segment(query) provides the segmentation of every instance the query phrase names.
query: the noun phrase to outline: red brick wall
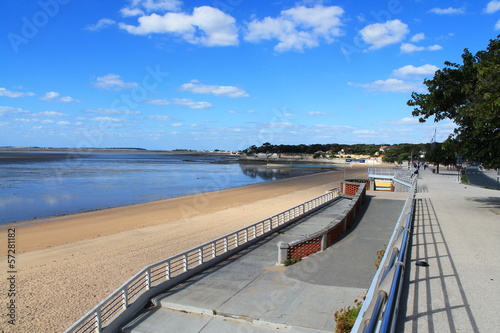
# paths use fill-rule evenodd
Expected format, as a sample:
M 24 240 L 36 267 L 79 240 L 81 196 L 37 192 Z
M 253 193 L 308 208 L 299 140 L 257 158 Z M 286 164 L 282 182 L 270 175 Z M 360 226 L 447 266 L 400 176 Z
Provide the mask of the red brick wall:
M 357 192 L 360 186 L 359 184 L 344 184 L 345 188 L 345 190 L 343 193 L 347 195 L 354 196 Z
M 322 235 L 317 237 L 310 240 L 296 245 L 289 248 L 288 251 L 288 257 L 289 259 L 302 258 L 314 253 L 321 251 L 321 243 Z
M 343 233 L 343 228 L 344 230 L 343 224 L 341 221 L 340 223 L 327 233 L 327 246 L 331 245 L 332 244 L 338 239 L 340 238 Z

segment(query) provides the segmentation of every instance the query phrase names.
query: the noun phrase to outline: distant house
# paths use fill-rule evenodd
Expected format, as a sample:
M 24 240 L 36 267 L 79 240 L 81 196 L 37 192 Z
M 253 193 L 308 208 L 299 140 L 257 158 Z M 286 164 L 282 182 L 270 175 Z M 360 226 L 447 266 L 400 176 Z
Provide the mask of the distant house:
M 375 152 L 374 156 L 375 155 L 376 156 L 380 156 L 382 154 L 383 157 L 383 154 L 385 151 L 389 146 L 380 146 L 379 151 Z
M 352 151 L 343 149 L 342 149 L 337 153 L 340 155 L 352 154 Z

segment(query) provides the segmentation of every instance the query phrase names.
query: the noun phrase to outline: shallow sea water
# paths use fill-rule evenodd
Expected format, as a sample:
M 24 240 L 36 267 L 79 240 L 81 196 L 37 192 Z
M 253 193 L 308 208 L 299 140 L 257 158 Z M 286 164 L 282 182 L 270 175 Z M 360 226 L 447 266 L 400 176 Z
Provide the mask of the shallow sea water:
M 302 167 L 280 167 L 257 164 L 239 163 L 236 157 L 220 156 L 171 155 L 148 153 L 114 153 L 75 154 L 65 153 L 40 153 L 0 154 L 0 224 L 44 218 L 164 199 L 248 185 L 325 171 L 325 169 Z

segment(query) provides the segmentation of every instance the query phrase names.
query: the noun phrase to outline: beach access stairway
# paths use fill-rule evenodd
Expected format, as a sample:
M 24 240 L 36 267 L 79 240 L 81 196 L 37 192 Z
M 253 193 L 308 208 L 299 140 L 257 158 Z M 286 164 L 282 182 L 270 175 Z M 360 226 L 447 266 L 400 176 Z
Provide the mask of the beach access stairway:
M 153 306 L 122 328 L 122 332 L 139 333 L 168 331 L 195 332 L 274 332 L 278 329 L 282 332 L 333 332 L 335 325 L 333 315 L 337 310 L 353 303 L 354 299 L 361 299 L 368 289 L 376 270 L 373 263 L 376 258 L 376 253 L 388 240 L 404 203 L 402 194 L 391 193 L 399 200 L 370 200 L 369 211 L 358 211 L 357 222 L 341 239 L 329 247 L 287 267 L 277 264 L 279 248 L 278 244 L 298 244 L 297 240 L 306 240 L 323 229 L 325 235 L 352 210 L 352 199 L 343 198 L 287 227 L 177 286 L 152 300 Z

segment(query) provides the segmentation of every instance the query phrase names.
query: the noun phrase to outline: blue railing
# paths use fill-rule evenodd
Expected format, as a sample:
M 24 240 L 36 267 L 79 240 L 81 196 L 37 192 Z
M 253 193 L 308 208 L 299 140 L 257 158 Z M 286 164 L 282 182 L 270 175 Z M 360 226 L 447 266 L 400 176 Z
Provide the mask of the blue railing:
M 387 247 L 376 274 L 368 291 L 366 298 L 351 332 L 365 333 L 384 332 L 382 333 L 394 332 L 397 319 L 397 314 L 407 258 L 408 245 L 410 241 L 413 224 L 416 189 L 416 178 L 414 176 L 412 193 L 407 199 Z

